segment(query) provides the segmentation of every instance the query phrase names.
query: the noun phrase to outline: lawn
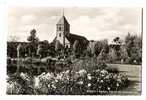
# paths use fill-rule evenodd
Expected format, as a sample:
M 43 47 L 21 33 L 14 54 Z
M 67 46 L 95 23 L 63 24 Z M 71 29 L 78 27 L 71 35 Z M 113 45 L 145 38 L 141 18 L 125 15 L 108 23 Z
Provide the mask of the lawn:
M 129 95 L 132 94 L 137 95 L 141 94 L 141 87 L 142 83 L 141 82 L 142 78 L 141 80 L 142 75 L 141 72 L 142 68 L 141 65 L 136 65 L 122 64 L 108 64 L 108 66 L 112 68 L 116 68 L 121 72 L 125 72 L 127 74 L 128 78 L 129 79 L 131 83 L 129 87 L 123 90 L 125 93 L 122 94 L 126 94 Z

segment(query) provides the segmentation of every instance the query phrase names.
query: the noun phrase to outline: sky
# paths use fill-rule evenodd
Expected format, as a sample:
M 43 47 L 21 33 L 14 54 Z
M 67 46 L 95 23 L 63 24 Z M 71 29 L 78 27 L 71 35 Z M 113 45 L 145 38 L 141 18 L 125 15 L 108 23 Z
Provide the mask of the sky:
M 74 34 L 80 35 L 85 37 L 89 40 L 98 40 L 105 39 L 112 40 L 113 38 L 118 36 L 122 39 L 130 32 L 131 34 L 135 34 L 140 35 L 141 33 L 141 8 L 136 8 L 132 7 L 126 8 L 116 8 L 118 7 L 110 8 L 101 7 L 97 8 L 89 7 L 91 8 L 80 7 L 82 8 L 76 7 L 64 7 L 66 8 L 56 7 L 9 7 L 8 10 L 8 36 L 7 40 L 10 41 L 13 37 L 17 37 L 18 42 L 19 41 L 27 41 L 27 38 L 30 34 L 30 30 L 32 29 L 36 29 L 37 33 L 37 37 L 42 41 L 43 40 L 47 40 L 50 42 L 55 38 L 56 34 L 56 24 L 59 20 L 63 14 L 63 10 L 64 8 L 64 14 L 70 25 L 70 32 Z

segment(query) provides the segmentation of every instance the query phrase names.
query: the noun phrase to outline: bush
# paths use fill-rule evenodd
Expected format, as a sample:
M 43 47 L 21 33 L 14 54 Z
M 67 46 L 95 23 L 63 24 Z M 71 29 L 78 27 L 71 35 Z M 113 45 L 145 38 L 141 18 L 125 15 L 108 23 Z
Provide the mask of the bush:
M 41 94 L 54 95 L 58 94 L 59 95 L 72 95 L 95 94 L 108 94 L 110 90 L 111 91 L 117 91 L 125 87 L 126 87 L 128 79 L 126 75 L 125 74 L 117 73 L 119 74 L 108 72 L 107 70 L 103 69 L 99 69 L 93 70 L 90 72 L 84 69 L 83 69 L 76 72 L 72 72 L 71 70 L 67 70 L 59 73 L 58 74 L 50 73 L 43 73 L 40 75 L 32 77 L 30 76 L 26 73 L 21 73 L 17 79 L 10 80 L 8 81 L 7 92 L 9 94 L 36 94 L 40 95 Z M 19 82 L 18 80 L 19 78 Z

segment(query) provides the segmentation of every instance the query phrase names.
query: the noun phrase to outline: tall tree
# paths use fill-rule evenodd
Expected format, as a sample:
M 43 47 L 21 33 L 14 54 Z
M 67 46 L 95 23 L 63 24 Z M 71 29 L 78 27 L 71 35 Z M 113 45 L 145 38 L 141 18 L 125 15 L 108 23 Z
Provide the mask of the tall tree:
M 94 56 L 98 56 L 100 53 L 103 47 L 102 43 L 99 41 L 97 41 L 94 47 Z
M 36 37 L 36 30 L 34 29 L 33 28 L 30 32 L 30 36 L 26 39 L 30 42 L 34 42 L 32 43 L 37 42 L 40 40 Z
M 29 49 L 29 55 L 31 56 L 35 56 L 37 51 L 37 47 L 39 40 L 36 36 L 36 30 L 34 29 L 33 28 L 30 32 L 30 36 L 26 39 L 30 42 Z
M 102 41 L 97 41 L 94 47 L 94 55 L 98 56 L 99 55 L 101 51 L 105 53 L 106 55 L 109 51 L 109 48 L 107 40 L 100 40 Z
M 128 55 L 130 58 L 130 63 L 134 63 L 133 62 L 135 59 L 139 64 L 141 62 L 142 56 L 141 52 L 142 50 L 142 39 L 140 35 L 140 37 L 136 35 L 131 35 L 129 32 L 125 39 L 126 48 Z

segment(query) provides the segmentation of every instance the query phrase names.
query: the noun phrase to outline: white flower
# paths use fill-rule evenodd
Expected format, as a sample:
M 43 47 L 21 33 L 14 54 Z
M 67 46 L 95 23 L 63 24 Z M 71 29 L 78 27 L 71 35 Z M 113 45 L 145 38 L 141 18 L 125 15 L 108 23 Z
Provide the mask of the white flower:
M 102 77 L 106 75 L 102 74 L 101 77 L 102 75 Z
M 109 73 L 105 70 L 103 70 L 102 69 L 101 74 L 107 74 Z
M 92 79 L 91 74 L 87 74 L 87 79 L 91 80 Z
M 104 79 L 109 79 L 110 78 L 108 74 L 107 76 L 104 77 Z
M 70 78 L 68 77 L 65 78 L 68 80 L 70 80 Z
M 56 80 L 55 78 L 55 82 L 58 82 L 57 78 Z
M 69 70 L 67 70 L 66 69 L 65 74 L 67 74 L 71 71 Z
M 80 77 L 80 76 L 78 72 L 76 72 L 74 76 L 73 75 L 74 79 L 76 79 Z
M 97 82 L 99 82 L 99 80 L 101 79 L 97 78 Z
M 49 80 L 50 79 L 54 77 L 53 73 L 47 73 L 45 76 L 45 78 Z
M 82 76 L 86 74 L 88 72 L 86 70 L 82 69 L 81 71 L 80 69 L 78 73 Z
M 20 89 L 21 89 L 21 85 L 16 82 L 13 82 L 11 81 L 7 83 L 7 93 L 13 94 L 17 93 L 15 94 L 19 93 Z
M 119 78 L 116 80 L 120 83 L 122 83 L 122 80 Z
M 56 89 L 56 87 L 53 83 L 52 86 L 51 84 L 52 88 Z
M 83 81 L 79 81 L 78 84 L 82 85 L 83 83 Z
M 106 89 L 110 90 L 110 87 L 109 87 Z
M 40 81 L 38 77 L 35 77 L 34 80 L 34 87 L 37 88 L 39 87 Z
M 92 86 L 91 85 L 91 83 L 88 83 L 88 87 Z
M 63 74 L 61 73 L 62 74 L 57 74 L 56 79 L 61 80 L 62 80 Z
M 102 80 L 99 82 L 103 83 L 103 80 Z
M 21 78 L 28 81 L 30 80 L 30 77 L 26 74 L 22 72 L 21 71 L 20 76 Z
M 48 88 L 52 87 L 50 86 L 52 85 L 48 84 Z
M 46 73 L 44 71 L 42 74 L 37 77 L 44 77 Z

